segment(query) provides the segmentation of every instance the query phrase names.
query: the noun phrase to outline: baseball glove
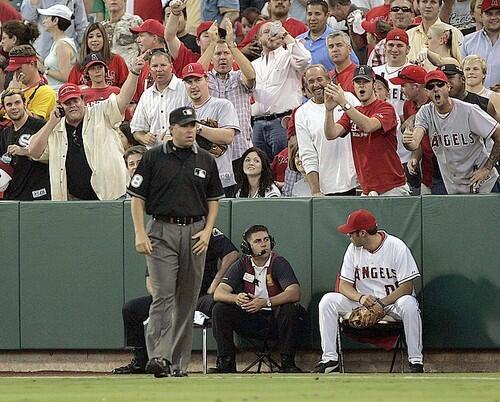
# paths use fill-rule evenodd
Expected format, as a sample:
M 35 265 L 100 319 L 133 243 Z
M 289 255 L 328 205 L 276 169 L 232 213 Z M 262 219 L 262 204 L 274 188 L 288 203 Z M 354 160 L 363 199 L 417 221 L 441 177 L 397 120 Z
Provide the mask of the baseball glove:
M 360 306 L 352 310 L 350 317 L 349 315 L 348 324 L 352 327 L 358 329 L 363 328 L 367 328 L 374 325 L 381 319 L 385 316 L 384 312 L 378 313 L 375 311 L 364 306 Z

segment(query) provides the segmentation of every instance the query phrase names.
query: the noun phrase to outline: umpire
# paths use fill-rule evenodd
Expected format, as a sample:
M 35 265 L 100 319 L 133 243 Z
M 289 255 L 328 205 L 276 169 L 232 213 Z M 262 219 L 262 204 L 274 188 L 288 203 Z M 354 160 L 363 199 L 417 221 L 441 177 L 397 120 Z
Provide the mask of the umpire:
M 138 253 L 145 254 L 151 281 L 153 299 L 149 314 L 150 319 L 145 335 L 149 359 L 145 370 L 157 377 L 167 377 L 170 373 L 170 361 L 180 362 L 180 370 L 187 371 L 192 349 L 192 321 L 202 280 L 206 252 L 218 211 L 218 200 L 225 197 L 215 160 L 209 152 L 202 149 L 195 143 L 196 133 L 196 114 L 192 107 L 181 107 L 171 112 L 169 117 L 172 140 L 147 151 L 130 182 L 128 193 L 132 196 L 131 209 L 135 233 L 135 246 Z M 144 211 L 153 217 L 144 228 Z

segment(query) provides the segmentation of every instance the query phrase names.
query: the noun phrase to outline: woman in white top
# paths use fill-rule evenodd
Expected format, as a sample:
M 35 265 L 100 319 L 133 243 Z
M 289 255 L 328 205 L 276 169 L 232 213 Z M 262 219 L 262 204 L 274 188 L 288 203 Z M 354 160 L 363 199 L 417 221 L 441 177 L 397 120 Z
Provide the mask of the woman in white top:
M 266 155 L 263 151 L 255 147 L 251 147 L 241 156 L 242 164 L 237 179 L 237 189 L 236 198 L 272 198 L 281 196 L 281 192 L 274 183 L 272 170 Z
M 44 62 L 48 84 L 57 92 L 60 86 L 67 81 L 71 68 L 75 64 L 77 56 L 77 51 L 75 43 L 73 39 L 68 37 L 65 32 L 71 25 L 71 19 L 72 13 L 70 9 L 63 5 L 55 5 L 45 9 L 38 9 L 39 13 L 45 16 L 43 20 L 43 25 L 46 30 L 52 37 L 54 41 L 52 45 L 49 53 Z
M 462 69 L 464 73 L 466 88 L 466 90 L 470 92 L 489 99 L 494 92 L 488 88 L 484 87 L 484 83 L 486 76 L 487 71 L 487 67 L 486 60 L 480 56 L 474 55 L 469 55 L 463 59 L 462 64 Z

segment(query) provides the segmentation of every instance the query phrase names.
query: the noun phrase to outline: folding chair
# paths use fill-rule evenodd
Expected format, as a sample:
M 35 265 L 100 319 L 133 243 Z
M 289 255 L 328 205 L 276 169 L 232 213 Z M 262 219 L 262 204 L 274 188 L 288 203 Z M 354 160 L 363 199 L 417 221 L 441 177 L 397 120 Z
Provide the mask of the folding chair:
M 212 327 L 212 322 L 210 318 L 206 318 L 203 322 L 203 324 L 194 324 L 194 328 L 201 328 L 202 330 L 202 368 L 203 374 L 207 374 L 208 369 L 207 350 L 207 330 Z

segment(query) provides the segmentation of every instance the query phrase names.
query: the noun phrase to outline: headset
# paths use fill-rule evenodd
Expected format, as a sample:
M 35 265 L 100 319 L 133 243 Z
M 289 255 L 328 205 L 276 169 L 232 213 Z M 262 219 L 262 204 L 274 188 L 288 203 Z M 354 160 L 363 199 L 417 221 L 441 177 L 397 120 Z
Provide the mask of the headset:
M 268 228 L 266 226 L 262 225 L 252 225 L 245 230 L 243 234 L 243 238 L 240 247 L 242 253 L 246 255 L 252 256 L 254 255 L 250 244 L 247 240 L 247 238 L 250 232 L 265 231 L 269 234 L 271 250 L 273 250 L 276 244 L 274 238 L 269 232 Z

